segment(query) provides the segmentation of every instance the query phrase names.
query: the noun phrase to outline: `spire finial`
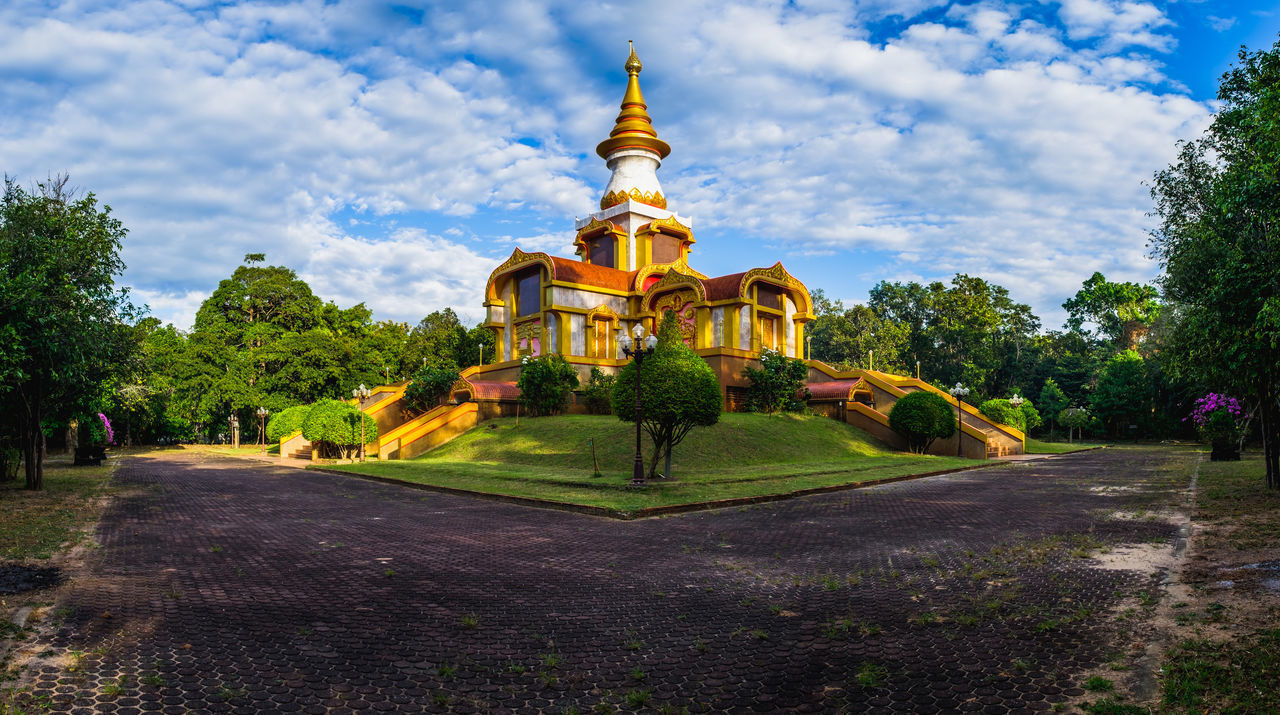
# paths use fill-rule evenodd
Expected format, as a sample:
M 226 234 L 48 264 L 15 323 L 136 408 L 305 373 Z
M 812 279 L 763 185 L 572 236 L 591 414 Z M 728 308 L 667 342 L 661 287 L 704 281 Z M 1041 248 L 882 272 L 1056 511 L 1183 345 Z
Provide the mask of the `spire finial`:
M 640 73 L 643 67 L 634 49 L 633 41 L 628 40 L 630 54 L 624 66 L 625 71 L 632 75 Z

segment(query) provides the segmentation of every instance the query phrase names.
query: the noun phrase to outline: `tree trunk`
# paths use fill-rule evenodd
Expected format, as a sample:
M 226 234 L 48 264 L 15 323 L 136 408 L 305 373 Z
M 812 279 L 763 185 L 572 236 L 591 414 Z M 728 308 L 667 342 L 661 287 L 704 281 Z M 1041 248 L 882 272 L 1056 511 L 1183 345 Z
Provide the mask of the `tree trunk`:
M 1259 390 L 1261 401 L 1260 405 L 1261 429 L 1263 441 L 1263 449 L 1267 487 L 1274 489 L 1280 489 L 1280 433 L 1280 427 L 1277 423 L 1277 416 L 1276 394 L 1270 385 L 1266 384 Z

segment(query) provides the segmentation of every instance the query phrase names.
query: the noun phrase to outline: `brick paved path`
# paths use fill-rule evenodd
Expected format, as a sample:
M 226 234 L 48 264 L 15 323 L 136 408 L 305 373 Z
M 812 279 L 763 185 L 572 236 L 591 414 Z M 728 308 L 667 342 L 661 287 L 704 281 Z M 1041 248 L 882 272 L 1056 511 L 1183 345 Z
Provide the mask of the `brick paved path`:
M 1117 626 L 1100 614 L 1155 583 L 1151 574 L 1097 569 L 1071 550 L 1100 542 L 1115 544 L 1173 538 L 1175 529 L 1163 521 L 1108 519 L 1110 510 L 1145 508 L 1170 495 L 1166 454 L 1149 450 L 1109 450 L 758 506 L 627 523 L 407 489 L 329 474 L 261 466 L 206 454 L 165 453 L 133 459 L 116 471 L 119 481 L 140 487 L 116 502 L 103 519 L 91 575 L 68 593 L 50 649 L 83 651 L 80 661 L 42 667 L 34 689 L 59 711 L 342 712 L 354 710 L 588 712 L 598 709 L 900 711 L 1045 709 L 1079 691 L 1079 672 L 1116 656 Z

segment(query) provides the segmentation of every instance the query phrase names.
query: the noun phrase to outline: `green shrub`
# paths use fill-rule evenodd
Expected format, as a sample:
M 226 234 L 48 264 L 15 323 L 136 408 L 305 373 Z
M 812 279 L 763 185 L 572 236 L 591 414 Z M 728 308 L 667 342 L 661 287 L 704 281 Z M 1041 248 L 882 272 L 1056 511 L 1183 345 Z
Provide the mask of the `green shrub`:
M 439 367 L 427 364 L 412 375 L 412 381 L 404 393 L 404 400 L 413 408 L 422 412 L 430 411 L 441 404 L 442 400 L 448 396 L 453 386 L 460 378 L 459 372 L 453 367 Z
M 1040 414 L 1030 400 L 1025 400 L 1020 407 L 1023 414 L 1025 427 L 1023 431 L 1027 432 L 1040 426 L 1044 423 Z
M 312 405 L 302 425 L 303 436 L 325 452 L 340 454 L 344 458 L 351 458 L 358 450 L 361 437 L 361 420 L 364 424 L 364 435 L 366 443 L 376 441 L 378 434 L 377 423 L 353 405 L 339 400 L 322 400 Z
M 583 392 L 583 396 L 589 414 L 604 415 L 612 414 L 612 396 L 614 385 L 616 381 L 616 376 L 605 373 L 597 367 L 592 366 L 591 376 L 587 386 Z
M 270 416 L 267 425 L 267 439 L 271 442 L 277 442 L 284 437 L 301 428 L 311 408 L 310 404 L 290 407 Z
M 659 457 L 666 457 L 666 476 L 670 476 L 670 458 L 672 449 L 679 444 L 693 427 L 712 425 L 719 421 L 722 404 L 720 386 L 714 372 L 707 363 L 682 341 L 675 315 L 668 310 L 660 327 L 654 353 L 642 361 L 640 385 L 641 424 L 651 438 L 654 449 L 648 472 L 653 476 Z M 622 369 L 614 385 L 612 403 L 614 413 L 621 421 L 630 422 L 636 420 L 636 364 L 633 360 Z
M 521 391 L 521 401 L 532 415 L 549 415 L 561 412 L 567 403 L 572 392 L 580 383 L 576 370 L 560 354 L 545 354 L 536 358 L 525 357 L 522 361 L 522 368 L 517 384 Z
M 951 437 L 956 431 L 955 416 L 951 404 L 942 396 L 928 390 L 921 390 L 909 393 L 895 403 L 889 415 L 890 426 L 906 438 L 911 452 L 925 453 L 935 439 Z
M 1022 410 L 1013 406 L 1007 399 L 993 399 L 983 402 L 979 407 L 979 411 L 995 422 L 1012 427 L 1025 432 L 1026 418 Z
M 761 368 L 745 367 L 743 374 L 751 383 L 747 390 L 747 409 L 771 414 L 781 411 L 799 411 L 803 409 L 808 398 L 808 391 L 804 384 L 809 370 L 802 360 L 788 358 L 780 352 L 765 348 L 760 355 Z M 797 399 L 798 394 L 802 394 L 802 399 Z

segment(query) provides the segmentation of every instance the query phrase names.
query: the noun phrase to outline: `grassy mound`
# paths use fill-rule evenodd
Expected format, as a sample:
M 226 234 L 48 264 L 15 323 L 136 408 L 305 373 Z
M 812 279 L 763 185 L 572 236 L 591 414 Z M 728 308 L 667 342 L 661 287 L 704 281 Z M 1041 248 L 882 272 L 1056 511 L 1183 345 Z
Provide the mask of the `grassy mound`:
M 628 489 L 635 449 L 635 427 L 612 416 L 576 415 L 515 420 L 506 418 L 485 423 L 417 459 L 344 465 L 337 469 L 416 483 L 504 495 L 537 498 L 631 512 L 642 508 L 771 495 L 942 470 L 974 464 L 972 460 L 898 453 L 851 426 L 825 417 L 725 413 L 715 427 L 694 429 L 673 452 L 671 481 L 657 480 L 646 490 Z M 646 461 L 651 447 L 647 434 L 641 437 Z M 592 441 L 601 473 L 597 477 L 592 460 Z
M 892 454 L 886 446 L 859 430 L 831 419 L 813 416 L 724 413 L 717 425 L 692 430 L 673 452 L 673 472 L 678 479 L 727 468 L 761 465 L 804 464 Z M 593 471 L 590 441 L 594 442 L 601 473 L 630 472 L 634 460 L 635 426 L 611 416 L 570 415 L 546 418 L 522 418 L 517 428 L 512 418 L 493 420 L 418 458 L 422 461 L 457 461 L 494 464 L 503 463 L 574 470 Z M 647 462 L 650 457 L 651 441 L 642 431 L 642 452 Z

